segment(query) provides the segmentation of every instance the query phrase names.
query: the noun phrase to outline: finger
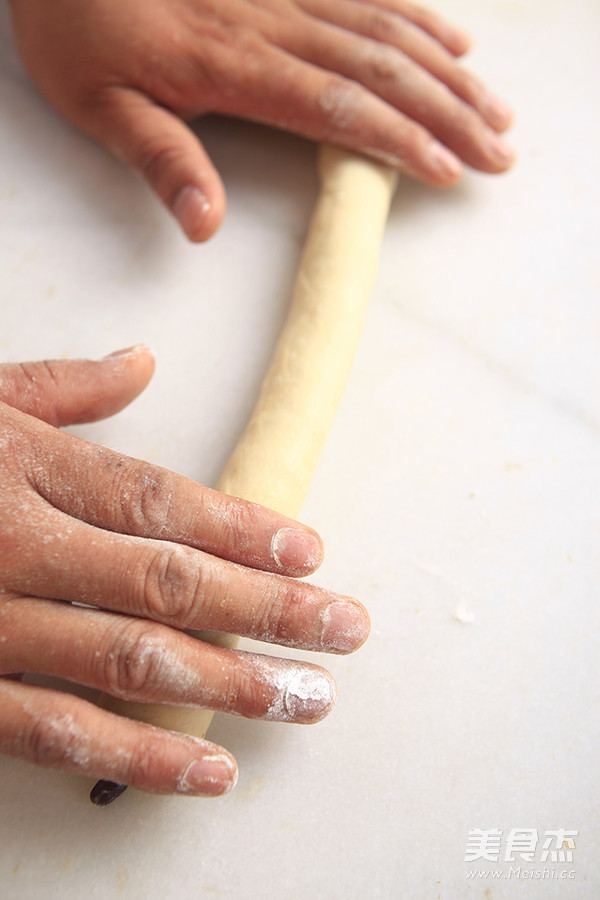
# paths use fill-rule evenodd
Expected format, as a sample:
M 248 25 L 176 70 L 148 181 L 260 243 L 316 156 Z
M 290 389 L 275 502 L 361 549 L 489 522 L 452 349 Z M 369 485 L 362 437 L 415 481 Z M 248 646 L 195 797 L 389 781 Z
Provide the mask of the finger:
M 329 0 L 319 17 L 332 24 L 399 50 L 432 75 L 435 79 L 444 84 L 458 97 L 476 109 L 488 124 L 498 131 L 502 131 L 509 127 L 512 119 L 512 110 L 503 100 L 490 93 L 474 75 L 457 64 L 448 50 L 415 24 L 403 16 L 394 15 L 386 10 L 353 0 Z M 320 5 L 314 0 L 305 0 L 303 7 L 310 5 L 311 11 Z
M 247 717 L 306 724 L 319 721 L 331 711 L 336 699 L 335 682 L 326 670 L 313 664 L 217 647 L 156 623 L 46 600 L 17 597 L 0 600 L 0 631 L 8 640 L 0 652 L 0 672 L 24 671 L 60 677 L 130 701 L 207 708 Z
M 43 534 L 28 535 L 28 542 L 15 540 L 12 553 L 7 548 L 4 578 L 6 589 L 15 593 L 75 601 L 156 621 L 182 629 L 222 631 L 289 646 L 336 653 L 351 653 L 365 641 L 369 630 L 368 613 L 358 601 L 291 578 L 247 568 L 182 545 L 114 534 L 71 519 L 55 510 L 46 515 Z
M 461 162 L 424 128 L 361 85 L 271 45 L 265 45 L 256 59 L 256 74 L 251 84 L 241 82 L 230 94 L 221 97 L 216 111 L 255 120 L 301 134 L 316 141 L 333 143 L 372 157 L 430 184 L 442 187 L 457 183 L 462 171 Z M 276 70 L 277 78 L 271 76 Z
M 178 221 L 190 241 L 201 242 L 212 236 L 220 225 L 225 213 L 225 195 L 221 180 L 200 142 L 180 118 L 165 108 L 154 103 L 142 93 L 130 88 L 116 87 L 106 92 L 94 108 L 94 118 L 89 120 L 88 131 L 112 149 L 143 176 Z
M 407 56 L 388 44 L 361 38 L 341 29 L 324 24 L 319 24 L 303 32 L 299 27 L 288 35 L 287 48 L 312 64 L 338 72 L 353 82 L 358 82 L 414 122 L 418 123 L 469 165 L 486 172 L 503 172 L 513 160 L 514 152 L 484 121 L 474 108 L 449 91 L 447 87 Z
M 393 12 L 404 17 L 441 43 L 450 52 L 456 56 L 460 56 L 467 52 L 471 45 L 472 41 L 470 36 L 466 30 L 449 21 L 438 13 L 424 6 L 405 0 L 359 0 L 360 4 L 368 10 L 376 7 L 386 12 Z
M 49 768 L 95 778 L 105 778 L 157 794 L 181 794 L 217 796 L 232 790 L 237 778 L 237 767 L 232 756 L 223 749 L 207 741 L 169 732 L 110 713 L 74 696 L 33 686 L 0 679 L 0 752 Z
M 40 446 L 36 464 L 31 470 L 31 482 L 42 497 L 62 512 L 93 525 L 116 532 L 186 544 L 245 565 L 289 575 L 302 576 L 314 571 L 323 560 L 323 542 L 315 531 L 280 514 L 250 502 L 222 494 L 162 468 L 124 456 L 67 434 L 54 433 L 45 440 L 38 440 Z M 31 428 L 31 423 L 19 421 L 19 429 Z M 46 455 L 47 466 L 40 464 Z M 52 479 L 46 475 L 51 469 Z
M 117 352 L 99 361 L 81 360 L 57 360 L 0 365 L 0 401 L 55 426 L 60 426 L 93 421 L 115 414 L 128 404 L 145 388 L 154 371 L 154 359 L 150 349 L 141 345 Z

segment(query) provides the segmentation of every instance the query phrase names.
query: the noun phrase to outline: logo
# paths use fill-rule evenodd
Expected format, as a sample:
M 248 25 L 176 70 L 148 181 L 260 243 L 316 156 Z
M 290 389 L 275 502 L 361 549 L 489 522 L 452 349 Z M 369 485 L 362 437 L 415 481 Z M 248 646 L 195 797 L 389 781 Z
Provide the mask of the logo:
M 466 877 L 472 879 L 574 879 L 576 870 L 568 865 L 574 863 L 575 839 L 580 832 L 576 829 L 550 829 L 541 833 L 535 828 L 521 828 L 512 828 L 505 836 L 500 828 L 483 829 L 475 828 L 469 831 L 464 859 L 465 863 L 487 862 L 508 864 L 501 868 L 480 867 L 466 869 Z

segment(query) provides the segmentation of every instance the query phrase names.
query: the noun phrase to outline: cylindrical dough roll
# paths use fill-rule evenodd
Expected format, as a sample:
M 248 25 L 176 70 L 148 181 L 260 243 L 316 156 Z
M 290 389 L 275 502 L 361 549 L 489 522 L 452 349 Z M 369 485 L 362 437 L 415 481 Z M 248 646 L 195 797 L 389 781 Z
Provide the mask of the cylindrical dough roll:
M 342 150 L 325 145 L 319 151 L 320 193 L 310 226 L 295 286 L 291 307 L 250 420 L 216 485 L 218 490 L 260 503 L 295 519 L 299 515 L 329 429 L 350 372 L 376 278 L 381 241 L 397 177 L 393 171 Z M 113 711 L 172 730 L 203 737 L 213 716 L 212 710 L 126 702 L 104 694 L 102 705 Z M 229 647 L 237 646 L 237 636 L 194 631 L 195 636 Z
M 299 515 L 323 446 L 350 373 L 376 277 L 381 242 L 396 178 L 392 171 L 338 149 L 323 146 L 319 158 L 321 192 L 313 215 L 296 282 L 290 311 L 251 418 L 220 478 L 218 489 L 261 503 L 294 518 Z

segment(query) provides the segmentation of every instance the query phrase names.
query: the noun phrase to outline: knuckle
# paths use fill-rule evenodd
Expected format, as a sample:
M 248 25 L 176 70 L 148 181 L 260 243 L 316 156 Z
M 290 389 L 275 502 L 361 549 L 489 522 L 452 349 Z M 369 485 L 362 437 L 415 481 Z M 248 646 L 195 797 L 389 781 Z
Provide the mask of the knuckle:
M 273 695 L 279 681 L 279 660 L 261 654 L 244 651 L 236 651 L 236 664 L 228 668 L 218 700 L 214 705 L 221 711 L 238 714 L 253 719 L 266 717 L 273 700 Z
M 359 89 L 341 76 L 332 76 L 327 79 L 326 85 L 319 97 L 319 106 L 320 110 L 327 120 L 328 124 L 332 130 L 350 130 L 355 122 L 359 111 L 358 95 Z
M 158 134 L 141 141 L 136 150 L 135 159 L 135 164 L 142 174 L 152 185 L 157 186 L 163 182 L 167 172 L 180 167 L 185 163 L 187 153 L 185 148 L 177 144 L 165 144 L 164 134 Z
M 197 597 L 200 592 L 203 579 L 199 566 L 193 564 L 190 555 L 193 551 L 177 545 L 172 545 L 158 548 L 144 568 L 141 592 L 141 599 L 144 615 L 151 619 L 184 628 L 192 624 Z
M 407 69 L 407 61 L 398 51 L 391 46 L 374 42 L 370 42 L 365 49 L 363 57 L 363 70 L 365 79 L 369 82 L 375 81 L 379 83 L 383 82 L 388 83 L 397 81 Z
M 79 731 L 75 724 L 73 716 L 68 713 L 59 713 L 55 715 L 44 715 L 34 718 L 26 729 L 23 739 L 23 751 L 25 756 L 34 763 L 52 768 L 58 768 L 67 763 L 79 767 L 85 766 L 87 759 L 87 753 Z
M 283 589 L 278 591 L 275 596 L 266 600 L 257 618 L 257 630 L 262 639 L 274 643 L 280 643 L 293 645 L 295 641 L 295 633 L 294 622 L 297 617 L 297 613 L 301 604 L 302 585 L 293 585 L 289 586 L 283 581 Z
M 173 489 L 168 478 L 160 473 L 142 472 L 134 476 L 136 483 L 135 490 L 126 491 L 122 493 L 123 512 L 128 524 L 135 534 L 146 533 L 149 529 L 154 536 L 161 537 L 168 531 L 173 497 Z
M 168 472 L 163 472 L 139 461 L 98 448 L 98 461 L 111 481 L 111 489 L 110 493 L 113 512 L 122 523 L 124 530 L 129 534 L 162 538 L 168 537 L 171 526 L 172 508 L 175 490 L 173 481 Z
M 104 687 L 109 693 L 129 699 L 140 697 L 145 698 L 156 695 L 164 681 L 165 669 L 165 655 L 168 648 L 166 637 L 160 633 L 159 628 L 133 622 L 122 628 L 114 635 L 104 658 Z
M 249 549 L 254 540 L 254 536 L 260 529 L 263 512 L 262 508 L 257 505 L 225 495 L 216 495 L 208 493 L 199 499 L 202 517 L 210 520 L 214 529 L 214 546 L 219 555 L 230 558 L 243 556 Z
M 38 718 L 32 722 L 24 737 L 24 742 L 28 759 L 37 764 L 50 766 L 58 764 L 66 758 L 67 749 L 58 729 L 53 721 L 45 718 Z
M 365 29 L 375 40 L 389 40 L 391 28 L 390 18 L 383 10 L 367 7 L 363 13 Z

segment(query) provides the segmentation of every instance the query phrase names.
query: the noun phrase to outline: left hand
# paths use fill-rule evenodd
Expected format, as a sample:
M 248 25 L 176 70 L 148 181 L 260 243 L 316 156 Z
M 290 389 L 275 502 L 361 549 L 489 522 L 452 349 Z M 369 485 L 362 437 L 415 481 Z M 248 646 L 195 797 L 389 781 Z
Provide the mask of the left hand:
M 56 426 L 98 419 L 120 410 L 142 390 L 153 372 L 153 359 L 147 348 L 135 348 L 99 361 L 69 360 L 0 366 L 0 752 L 49 767 L 116 781 L 157 793 L 222 794 L 235 784 L 236 762 L 223 747 L 118 716 L 68 693 L 17 682 L 10 675 L 23 672 L 58 676 L 129 701 L 203 707 L 255 718 L 310 724 L 326 716 L 335 702 L 335 685 L 327 670 L 308 662 L 222 648 L 184 634 L 181 629 L 233 632 L 271 643 L 334 653 L 351 653 L 367 639 L 369 615 L 359 602 L 296 579 L 315 570 L 322 559 L 322 541 L 313 530 L 260 506 L 213 491 L 172 472 L 89 443 L 64 432 Z

